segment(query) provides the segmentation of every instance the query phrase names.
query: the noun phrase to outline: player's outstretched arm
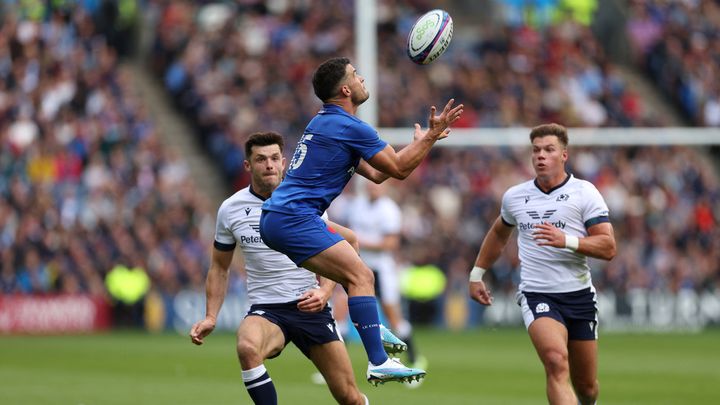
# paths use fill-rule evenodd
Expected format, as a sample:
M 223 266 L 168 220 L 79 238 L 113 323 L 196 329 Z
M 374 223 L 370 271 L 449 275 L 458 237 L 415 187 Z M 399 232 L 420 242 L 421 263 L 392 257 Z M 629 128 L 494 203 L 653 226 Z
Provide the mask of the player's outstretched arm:
M 504 224 L 501 218 L 498 217 L 484 239 L 475 262 L 475 269 L 471 272 L 469 286 L 469 294 L 472 299 L 484 305 L 491 305 L 493 300 L 491 293 L 482 279 L 482 274 L 476 274 L 477 269 L 482 272 L 492 266 L 499 257 L 512 234 L 513 228 Z
M 211 264 L 206 281 L 206 318 L 197 322 L 191 328 L 190 335 L 192 343 L 199 345 L 203 344 L 203 339 L 213 331 L 216 324 L 216 320 L 226 294 L 228 283 L 229 270 L 233 255 L 233 251 L 222 251 L 214 248 L 212 253 Z
M 389 145 L 368 160 L 369 165 L 390 177 L 403 179 L 410 175 L 425 157 L 437 140 L 447 137 L 450 132 L 450 126 L 460 118 L 464 108 L 463 104 L 453 107 L 454 99 L 450 99 L 440 114 L 436 116 L 436 106 L 431 107 L 427 130 L 422 130 L 419 124 L 415 124 L 415 133 L 413 142 L 397 152 Z M 377 182 L 375 178 L 367 177 L 373 181 Z

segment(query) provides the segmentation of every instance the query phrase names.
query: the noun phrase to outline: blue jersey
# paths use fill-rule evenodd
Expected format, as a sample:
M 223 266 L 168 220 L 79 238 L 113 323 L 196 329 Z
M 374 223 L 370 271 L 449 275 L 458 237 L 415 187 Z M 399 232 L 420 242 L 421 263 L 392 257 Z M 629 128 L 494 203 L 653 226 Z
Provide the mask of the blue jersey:
M 335 105 L 325 104 L 320 112 L 311 120 L 297 146 L 284 179 L 268 200 L 263 205 L 262 210 L 299 215 L 315 214 L 320 215 L 327 210 L 330 204 L 342 191 L 349 181 L 361 159 L 368 160 L 385 147 L 387 143 L 379 138 L 376 130 L 366 123 Z

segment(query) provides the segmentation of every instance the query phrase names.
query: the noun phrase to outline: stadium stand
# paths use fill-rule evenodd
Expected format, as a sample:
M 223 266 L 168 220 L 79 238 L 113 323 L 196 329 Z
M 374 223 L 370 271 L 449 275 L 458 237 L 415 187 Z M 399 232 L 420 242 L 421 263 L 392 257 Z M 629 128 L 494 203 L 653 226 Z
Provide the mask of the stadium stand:
M 720 34 L 720 6 L 717 2 L 708 0 L 694 1 L 650 1 L 631 1 L 627 26 L 628 37 L 633 46 L 636 61 L 646 70 L 668 97 L 676 103 L 695 125 L 720 127 L 720 70 L 718 62 L 720 58 L 720 47 L 717 40 Z
M 203 269 L 207 267 L 207 241 L 212 238 L 214 219 L 207 203 L 195 190 L 182 157 L 160 143 L 154 122 L 143 102 L 132 88 L 132 79 L 118 57 L 118 52 L 96 28 L 102 20 L 100 11 L 74 5 L 36 10 L 33 14 L 22 6 L 6 3 L 0 35 L 0 158 L 2 173 L 0 180 L 0 239 L 1 263 L 0 292 L 4 294 L 83 293 L 106 296 L 105 274 L 116 265 L 141 268 L 148 272 L 156 290 L 174 293 L 187 286 L 200 286 L 204 283 Z
M 97 11 L 77 9 L 41 14 L 5 13 L 0 38 L 0 224 L 0 293 L 82 292 L 105 295 L 104 276 L 116 263 L 146 268 L 155 290 L 168 294 L 203 285 L 214 222 L 213 208 L 196 192 L 182 157 L 160 143 L 153 118 L 130 84 L 131 79 L 108 41 L 98 34 Z M 287 155 L 304 126 L 320 106 L 313 96 L 309 76 L 316 65 L 331 55 L 354 55 L 351 7 L 344 1 L 280 2 L 244 1 L 213 4 L 187 1 L 150 2 L 148 18 L 155 18 L 150 65 L 181 113 L 191 120 L 200 143 L 221 167 L 231 191 L 248 184 L 242 166 L 244 137 L 257 130 L 274 130 L 289 136 Z M 404 35 L 427 1 L 380 1 L 378 95 L 381 127 L 406 127 L 425 120 L 427 106 L 452 96 L 468 105 L 460 127 L 530 126 L 553 120 L 571 126 L 612 127 L 665 126 L 664 117 L 648 108 L 638 92 L 620 76 L 585 21 L 555 14 L 557 2 L 547 1 L 546 17 L 526 25 L 512 13 L 504 23 L 474 28 L 470 35 L 458 32 L 448 52 L 432 66 L 420 68 L 406 61 Z M 720 288 L 720 183 L 716 156 L 709 156 L 699 147 L 573 147 L 572 171 L 596 184 L 609 202 L 621 252 L 611 263 L 593 263 L 597 286 L 621 294 L 635 288 L 702 291 Z M 410 264 L 433 263 L 447 273 L 450 286 L 463 284 L 482 237 L 497 213 L 500 195 L 509 185 L 531 177 L 526 150 L 507 147 L 437 148 L 410 179 L 394 183 L 393 191 L 405 214 L 402 260 Z M 696 125 L 718 125 L 717 40 L 716 5 L 712 2 L 632 2 L 627 29 L 639 59 L 671 99 L 677 100 Z M 492 272 L 498 290 L 513 291 L 518 269 L 512 245 Z

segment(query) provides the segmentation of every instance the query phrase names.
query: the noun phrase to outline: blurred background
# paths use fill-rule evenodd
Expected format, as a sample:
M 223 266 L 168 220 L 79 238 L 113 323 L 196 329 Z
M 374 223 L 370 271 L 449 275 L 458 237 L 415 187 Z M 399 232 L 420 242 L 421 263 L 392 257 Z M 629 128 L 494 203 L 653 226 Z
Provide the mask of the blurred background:
M 413 122 L 426 123 L 429 105 L 441 105 L 451 96 L 466 106 L 454 143 L 440 143 L 408 180 L 392 182 L 391 195 L 403 211 L 402 245 L 397 258 L 403 275 L 430 265 L 441 287 L 418 291 L 411 276 L 403 284 L 408 315 L 416 325 L 457 330 L 523 324 L 512 297 L 520 274 L 514 241 L 489 274 L 497 303 L 487 310 L 467 299 L 467 275 L 487 229 L 498 214 L 501 194 L 510 186 L 533 177 L 527 138 L 528 128 L 549 121 L 570 127 L 570 172 L 597 185 L 609 205 L 619 249 L 613 262 L 592 261 L 593 279 L 600 292 L 603 330 L 696 331 L 720 325 L 720 129 L 720 5 L 714 0 L 505 0 L 377 0 L 371 14 L 377 22 L 376 54 L 360 60 L 356 16 L 375 2 L 287 0 L 189 1 L 116 0 L 4 0 L 0 7 L 0 334 L 83 333 L 111 328 L 185 332 L 204 312 L 204 287 L 218 203 L 250 181 L 242 166 L 246 136 L 258 130 L 275 130 L 287 136 L 285 155 L 289 157 L 305 125 L 321 105 L 312 92 L 310 76 L 317 65 L 331 56 L 348 55 L 372 87 L 371 103 L 360 110 L 398 148 L 411 139 Z M 455 20 L 455 34 L 447 52 L 430 66 L 415 66 L 405 55 L 406 36 L 417 16 L 433 8 L 445 8 Z M 245 313 L 244 272 L 239 257 L 218 327 L 233 331 Z M 341 223 L 347 215 L 345 201 L 356 192 L 353 182 L 329 213 Z

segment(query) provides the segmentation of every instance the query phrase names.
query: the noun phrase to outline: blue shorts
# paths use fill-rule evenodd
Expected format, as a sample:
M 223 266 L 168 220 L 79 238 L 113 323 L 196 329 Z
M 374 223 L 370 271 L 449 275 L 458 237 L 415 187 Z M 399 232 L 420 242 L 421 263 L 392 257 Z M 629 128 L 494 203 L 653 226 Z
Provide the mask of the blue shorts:
M 251 306 L 246 316 L 259 316 L 277 325 L 282 331 L 285 338 L 285 345 L 292 341 L 308 359 L 310 347 L 336 341 L 342 341 L 342 337 L 337 330 L 337 326 L 332 316 L 330 307 L 326 306 L 322 311 L 314 313 L 300 311 L 297 307 L 298 300 L 293 302 L 273 304 L 256 304 Z M 281 352 L 277 352 L 272 358 L 279 356 Z
M 299 266 L 309 258 L 323 251 L 344 239 L 320 217 L 316 215 L 295 215 L 263 210 L 260 219 L 260 234 L 265 244 L 271 248 L 288 256 L 293 262 Z
M 590 287 L 579 291 L 563 293 L 518 292 L 517 300 L 522 309 L 522 313 L 526 329 L 536 319 L 543 317 L 550 317 L 564 324 L 568 331 L 568 340 L 597 340 L 598 316 L 596 294 L 594 288 Z

